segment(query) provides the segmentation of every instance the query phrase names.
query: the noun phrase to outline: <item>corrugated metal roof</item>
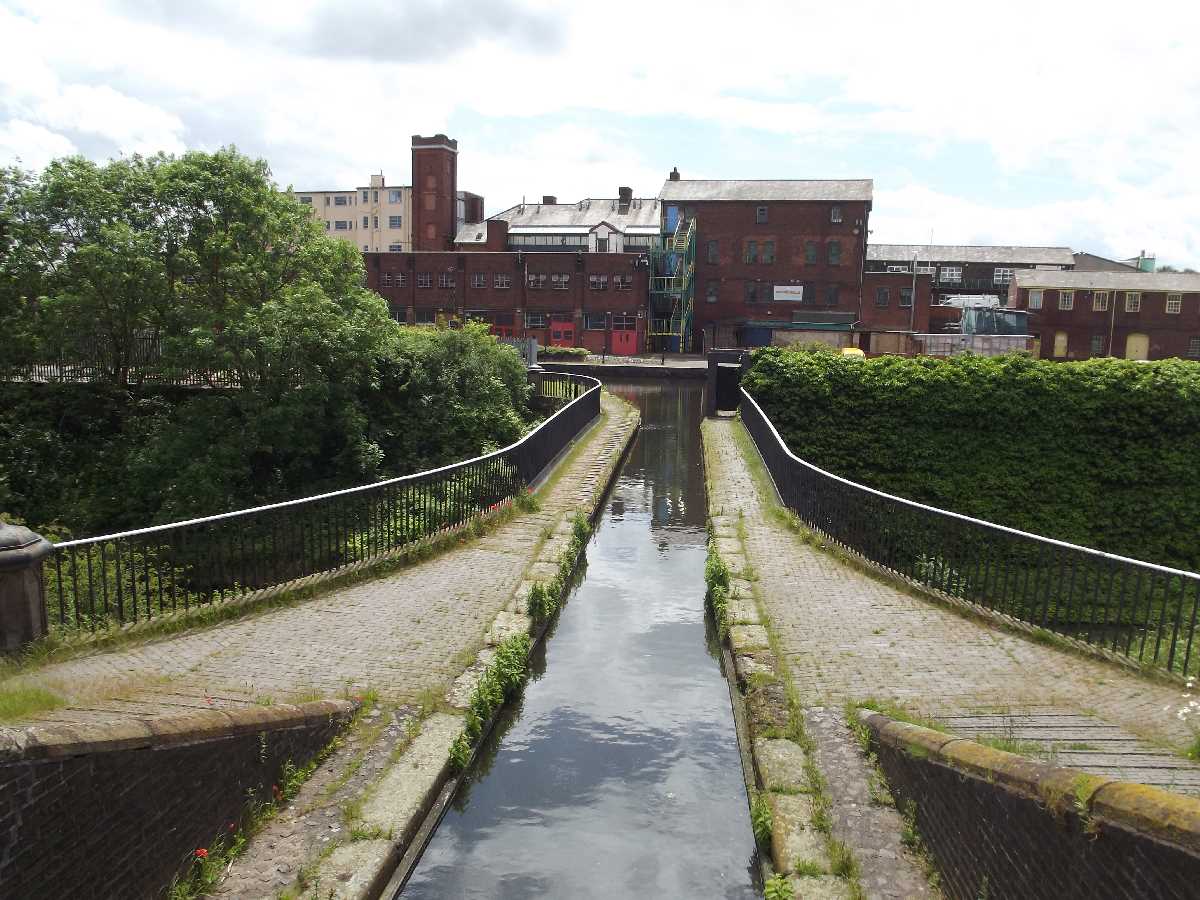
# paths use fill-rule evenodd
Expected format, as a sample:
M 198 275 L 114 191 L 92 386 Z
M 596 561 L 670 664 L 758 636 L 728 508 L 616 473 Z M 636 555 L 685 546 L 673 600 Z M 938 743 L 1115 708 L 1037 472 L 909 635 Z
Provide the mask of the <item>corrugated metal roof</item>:
M 536 234 L 554 235 L 565 234 L 588 234 L 592 229 L 585 226 L 510 226 L 509 235 Z
M 912 262 L 915 253 L 919 262 L 930 261 L 952 263 L 992 263 L 1004 265 L 1074 265 L 1074 255 L 1069 247 L 1032 247 L 1005 245 L 925 245 L 903 244 L 868 244 L 866 259 L 876 261 Z
M 508 221 L 511 233 L 518 227 L 530 227 L 562 230 L 568 228 L 579 227 L 589 230 L 602 222 L 606 222 L 621 232 L 632 226 L 653 227 L 657 232 L 660 222 L 660 208 L 655 198 L 634 198 L 627 212 L 620 212 L 618 199 L 601 199 L 588 199 L 572 204 L 545 204 L 531 203 L 515 206 L 490 218 Z
M 871 179 L 830 180 L 672 180 L 668 179 L 660 190 L 659 200 L 675 202 L 700 201 L 868 201 L 872 199 L 873 183 Z
M 1022 270 L 1015 273 L 1015 281 L 1020 287 L 1116 290 L 1129 290 L 1153 292 L 1200 292 L 1200 273 L 1157 273 L 1102 271 L 1068 271 Z

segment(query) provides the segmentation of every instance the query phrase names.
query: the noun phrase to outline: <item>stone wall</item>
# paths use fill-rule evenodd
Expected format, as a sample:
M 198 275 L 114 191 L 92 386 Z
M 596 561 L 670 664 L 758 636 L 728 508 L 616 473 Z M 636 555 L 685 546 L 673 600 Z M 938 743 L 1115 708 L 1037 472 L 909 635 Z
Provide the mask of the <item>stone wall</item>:
M 164 896 L 174 876 L 185 869 L 197 848 L 206 847 L 241 819 L 250 796 L 269 800 L 287 762 L 300 766 L 315 756 L 348 723 L 356 705 L 347 701 L 319 701 L 296 706 L 255 707 L 209 711 L 99 725 L 39 725 L 22 729 L 0 729 L 0 896 L 18 898 L 155 898 Z
M 942 874 L 942 890 L 947 898 L 1096 898 L 1193 897 L 1200 880 L 1200 800 L 1045 764 L 865 711 L 862 717 L 881 767 L 902 810 L 913 807 L 919 832 Z

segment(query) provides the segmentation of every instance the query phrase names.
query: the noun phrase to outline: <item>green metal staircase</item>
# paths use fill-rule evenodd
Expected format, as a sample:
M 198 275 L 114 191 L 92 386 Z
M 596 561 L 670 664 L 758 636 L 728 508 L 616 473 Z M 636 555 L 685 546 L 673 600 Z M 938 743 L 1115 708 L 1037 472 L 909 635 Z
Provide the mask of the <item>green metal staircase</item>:
M 652 339 L 653 349 L 674 352 L 687 352 L 691 350 L 691 340 L 694 294 L 696 229 L 694 218 L 686 218 L 681 215 L 672 234 L 665 237 L 660 246 L 651 250 L 650 317 L 648 336 Z

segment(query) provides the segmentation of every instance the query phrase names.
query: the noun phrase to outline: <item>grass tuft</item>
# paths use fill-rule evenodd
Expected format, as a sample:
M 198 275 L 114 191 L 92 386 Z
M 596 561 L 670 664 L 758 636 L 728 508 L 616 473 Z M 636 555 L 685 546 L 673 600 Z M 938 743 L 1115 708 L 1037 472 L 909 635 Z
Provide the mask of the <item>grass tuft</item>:
M 65 699 L 59 695 L 42 687 L 30 685 L 12 685 L 0 687 L 0 721 L 9 721 L 21 719 L 36 713 L 44 712 L 67 705 Z

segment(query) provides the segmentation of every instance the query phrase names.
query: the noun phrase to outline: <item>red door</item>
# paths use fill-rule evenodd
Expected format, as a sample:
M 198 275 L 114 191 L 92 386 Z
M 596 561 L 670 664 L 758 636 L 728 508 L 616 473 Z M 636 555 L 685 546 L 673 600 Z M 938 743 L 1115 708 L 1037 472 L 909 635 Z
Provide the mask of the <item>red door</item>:
M 494 335 L 503 338 L 513 338 L 513 326 L 491 325 L 490 332 Z
M 636 338 L 637 332 L 634 330 L 624 330 L 620 331 L 611 332 L 612 355 L 634 355 L 636 352 Z
M 575 332 L 574 323 L 568 322 L 552 322 L 550 330 L 550 346 L 571 347 L 575 346 Z

